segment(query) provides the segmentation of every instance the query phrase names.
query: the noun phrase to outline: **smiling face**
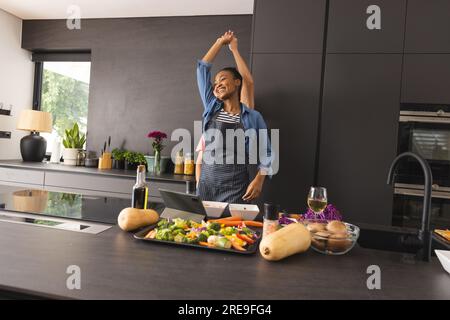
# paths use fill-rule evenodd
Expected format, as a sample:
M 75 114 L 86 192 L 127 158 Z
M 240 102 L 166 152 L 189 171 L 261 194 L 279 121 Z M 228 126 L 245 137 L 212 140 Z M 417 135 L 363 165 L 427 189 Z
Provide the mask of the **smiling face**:
M 223 70 L 219 71 L 215 77 L 214 86 L 214 90 L 213 92 L 216 97 L 221 100 L 226 100 L 230 98 L 235 94 L 237 95 L 239 88 L 241 84 L 241 80 L 235 79 L 233 75 L 230 71 Z

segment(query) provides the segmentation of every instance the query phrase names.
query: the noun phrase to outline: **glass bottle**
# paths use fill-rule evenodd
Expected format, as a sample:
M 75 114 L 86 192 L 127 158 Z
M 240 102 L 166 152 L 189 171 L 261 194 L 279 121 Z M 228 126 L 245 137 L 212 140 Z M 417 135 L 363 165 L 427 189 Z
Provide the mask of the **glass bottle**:
M 279 226 L 279 209 L 277 205 L 269 203 L 264 203 L 264 209 L 263 230 L 263 238 L 268 235 L 278 230 Z
M 186 154 L 184 162 L 184 174 L 187 175 L 194 175 L 195 173 L 195 165 L 193 157 L 191 153 L 186 153 Z
M 174 174 L 184 174 L 184 165 L 183 150 L 179 150 L 181 151 L 178 151 L 175 162 Z
M 137 174 L 136 183 L 133 187 L 132 198 L 132 206 L 133 208 L 142 209 L 147 209 L 148 195 L 148 187 L 146 181 L 146 170 L 145 165 L 139 165 L 137 169 Z

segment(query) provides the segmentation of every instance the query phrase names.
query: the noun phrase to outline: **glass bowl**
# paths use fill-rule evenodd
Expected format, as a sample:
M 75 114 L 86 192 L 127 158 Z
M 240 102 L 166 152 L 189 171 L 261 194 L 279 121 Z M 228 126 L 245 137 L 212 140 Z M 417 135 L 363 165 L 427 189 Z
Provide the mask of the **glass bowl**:
M 327 224 L 332 221 L 323 220 L 304 220 L 303 223 L 310 230 L 312 238 L 311 239 L 311 247 L 318 252 L 329 255 L 342 255 L 350 251 L 356 243 L 358 239 L 360 231 L 359 227 L 348 223 L 342 222 L 346 228 L 346 232 L 330 232 L 327 228 Z

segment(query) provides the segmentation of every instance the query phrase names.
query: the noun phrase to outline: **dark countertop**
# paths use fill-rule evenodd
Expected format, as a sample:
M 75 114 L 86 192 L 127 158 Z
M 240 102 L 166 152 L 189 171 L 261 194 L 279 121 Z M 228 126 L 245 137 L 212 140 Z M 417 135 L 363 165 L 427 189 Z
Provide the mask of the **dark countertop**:
M 430 263 L 412 261 L 404 254 L 365 249 L 357 246 L 344 256 L 326 256 L 310 250 L 306 253 L 293 256 L 278 262 L 267 262 L 258 255 L 244 256 L 142 242 L 133 238 L 132 234 L 121 231 L 117 226 L 97 235 L 93 235 L 11 223 L 0 222 L 0 255 L 0 289 L 16 292 L 52 297 L 90 299 L 302 299 L 450 299 L 450 275 L 445 272 L 435 256 Z M 70 264 L 81 267 L 81 290 L 70 290 L 66 288 L 67 268 Z M 369 275 L 365 272 L 370 265 L 378 265 L 381 269 L 381 290 L 368 290 L 366 284 Z
M 133 170 L 117 170 L 119 169 L 102 170 L 95 168 L 91 168 L 75 166 L 66 166 L 62 164 L 56 164 L 45 162 L 35 163 L 37 162 L 24 162 L 21 160 L 0 160 L 0 167 L 11 168 L 17 168 L 48 171 L 53 171 L 69 173 L 89 174 L 118 177 L 121 178 L 136 178 L 136 172 Z M 150 180 L 155 180 L 175 182 L 186 182 L 188 181 L 195 182 L 195 178 L 194 176 L 167 174 L 156 175 L 148 173 L 146 178 Z

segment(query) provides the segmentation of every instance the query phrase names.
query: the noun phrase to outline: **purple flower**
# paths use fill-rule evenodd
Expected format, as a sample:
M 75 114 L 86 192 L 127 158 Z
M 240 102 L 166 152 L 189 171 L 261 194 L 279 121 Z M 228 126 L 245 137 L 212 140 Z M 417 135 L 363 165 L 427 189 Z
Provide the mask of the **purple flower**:
M 149 138 L 153 138 L 157 140 L 161 140 L 167 138 L 167 136 L 164 132 L 158 131 L 152 131 L 148 133 L 147 137 Z
M 160 152 L 164 147 L 163 143 L 162 145 L 162 140 L 166 138 L 167 138 L 167 134 L 163 132 L 159 131 L 152 131 L 147 134 L 148 139 L 149 138 L 155 139 L 154 140 L 152 144 L 152 147 L 154 151 L 158 151 Z

